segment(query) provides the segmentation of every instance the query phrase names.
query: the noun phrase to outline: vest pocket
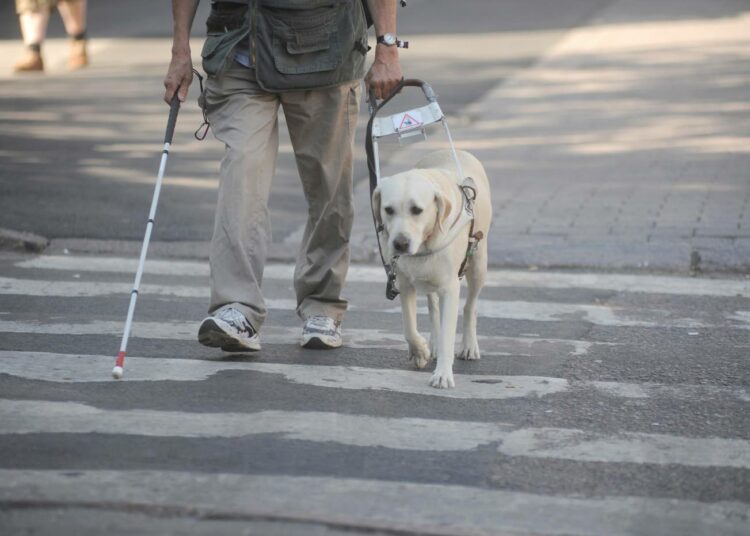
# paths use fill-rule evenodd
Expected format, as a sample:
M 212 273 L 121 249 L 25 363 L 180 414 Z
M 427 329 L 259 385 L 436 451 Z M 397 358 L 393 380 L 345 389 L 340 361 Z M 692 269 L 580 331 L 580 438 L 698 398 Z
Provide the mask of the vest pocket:
M 337 29 L 346 6 L 332 4 L 312 9 L 301 10 L 283 9 L 264 9 L 263 17 L 268 24 L 272 45 L 271 53 L 275 67 L 281 74 L 303 74 L 334 70 L 342 64 L 344 54 Z
M 283 74 L 302 74 L 334 70 L 340 66 L 343 59 L 338 40 L 334 34 L 328 34 L 315 45 L 304 45 L 274 36 L 273 43 L 273 56 L 276 69 Z

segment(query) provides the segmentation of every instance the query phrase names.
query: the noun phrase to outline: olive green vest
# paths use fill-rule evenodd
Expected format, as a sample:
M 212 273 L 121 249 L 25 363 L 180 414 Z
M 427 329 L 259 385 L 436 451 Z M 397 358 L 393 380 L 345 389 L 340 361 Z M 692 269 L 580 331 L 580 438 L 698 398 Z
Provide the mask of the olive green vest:
M 247 0 L 247 6 L 239 4 L 221 12 L 213 10 L 207 20 L 208 34 L 202 50 L 203 68 L 210 75 L 218 75 L 232 60 L 231 51 L 245 39 L 259 85 L 268 92 L 302 90 L 333 86 L 361 78 L 364 74 L 365 57 L 367 50 L 367 28 L 361 0 Z

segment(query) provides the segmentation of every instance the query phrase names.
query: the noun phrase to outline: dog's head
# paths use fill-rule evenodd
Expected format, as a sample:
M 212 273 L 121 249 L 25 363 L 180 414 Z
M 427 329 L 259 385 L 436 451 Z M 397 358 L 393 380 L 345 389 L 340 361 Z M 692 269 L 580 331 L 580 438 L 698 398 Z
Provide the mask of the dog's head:
M 386 231 L 388 257 L 399 255 L 412 255 L 418 252 L 421 246 L 443 232 L 443 225 L 450 215 L 452 203 L 450 199 L 435 182 L 428 179 L 426 170 L 416 169 L 382 179 L 372 196 L 372 208 L 378 225 L 382 225 Z

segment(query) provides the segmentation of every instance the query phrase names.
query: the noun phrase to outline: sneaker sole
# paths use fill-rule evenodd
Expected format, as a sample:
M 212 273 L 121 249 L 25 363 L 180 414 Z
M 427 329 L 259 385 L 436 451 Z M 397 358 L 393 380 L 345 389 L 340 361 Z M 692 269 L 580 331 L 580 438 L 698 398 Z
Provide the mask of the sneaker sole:
M 205 319 L 199 328 L 198 339 L 199 343 L 208 347 L 216 347 L 228 352 L 252 352 L 259 351 L 261 347 L 259 341 L 244 342 L 239 340 L 223 330 L 220 324 L 212 319 Z
M 325 339 L 318 336 L 311 336 L 308 338 L 303 338 L 301 344 L 302 348 L 323 350 L 340 348 L 342 345 L 342 341 L 334 342 Z

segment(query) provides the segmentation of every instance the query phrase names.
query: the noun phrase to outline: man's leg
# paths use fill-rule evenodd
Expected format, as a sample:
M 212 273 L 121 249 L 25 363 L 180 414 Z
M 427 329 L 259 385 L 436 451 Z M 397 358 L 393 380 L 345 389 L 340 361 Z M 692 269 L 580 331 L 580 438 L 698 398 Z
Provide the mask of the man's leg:
M 294 282 L 298 305 L 297 312 L 304 320 L 314 316 L 326 316 L 340 323 L 347 308 L 347 302 L 341 296 L 350 258 L 349 242 L 353 220 L 353 190 L 352 186 L 354 137 L 359 107 L 360 83 L 352 82 L 333 88 L 285 93 L 281 98 L 304 191 L 308 204 L 308 219 L 296 265 Z
M 271 233 L 270 220 L 267 205 L 278 148 L 278 96 L 262 91 L 254 81 L 254 71 L 235 63 L 218 77 L 208 78 L 206 89 L 206 102 L 210 121 L 215 135 L 226 147 L 220 170 L 220 182 L 213 237 L 210 250 L 211 284 L 211 298 L 209 312 L 213 314 L 230 307 L 239 310 L 248 319 L 255 331 L 259 330 L 266 318 L 266 309 L 260 287 Z

